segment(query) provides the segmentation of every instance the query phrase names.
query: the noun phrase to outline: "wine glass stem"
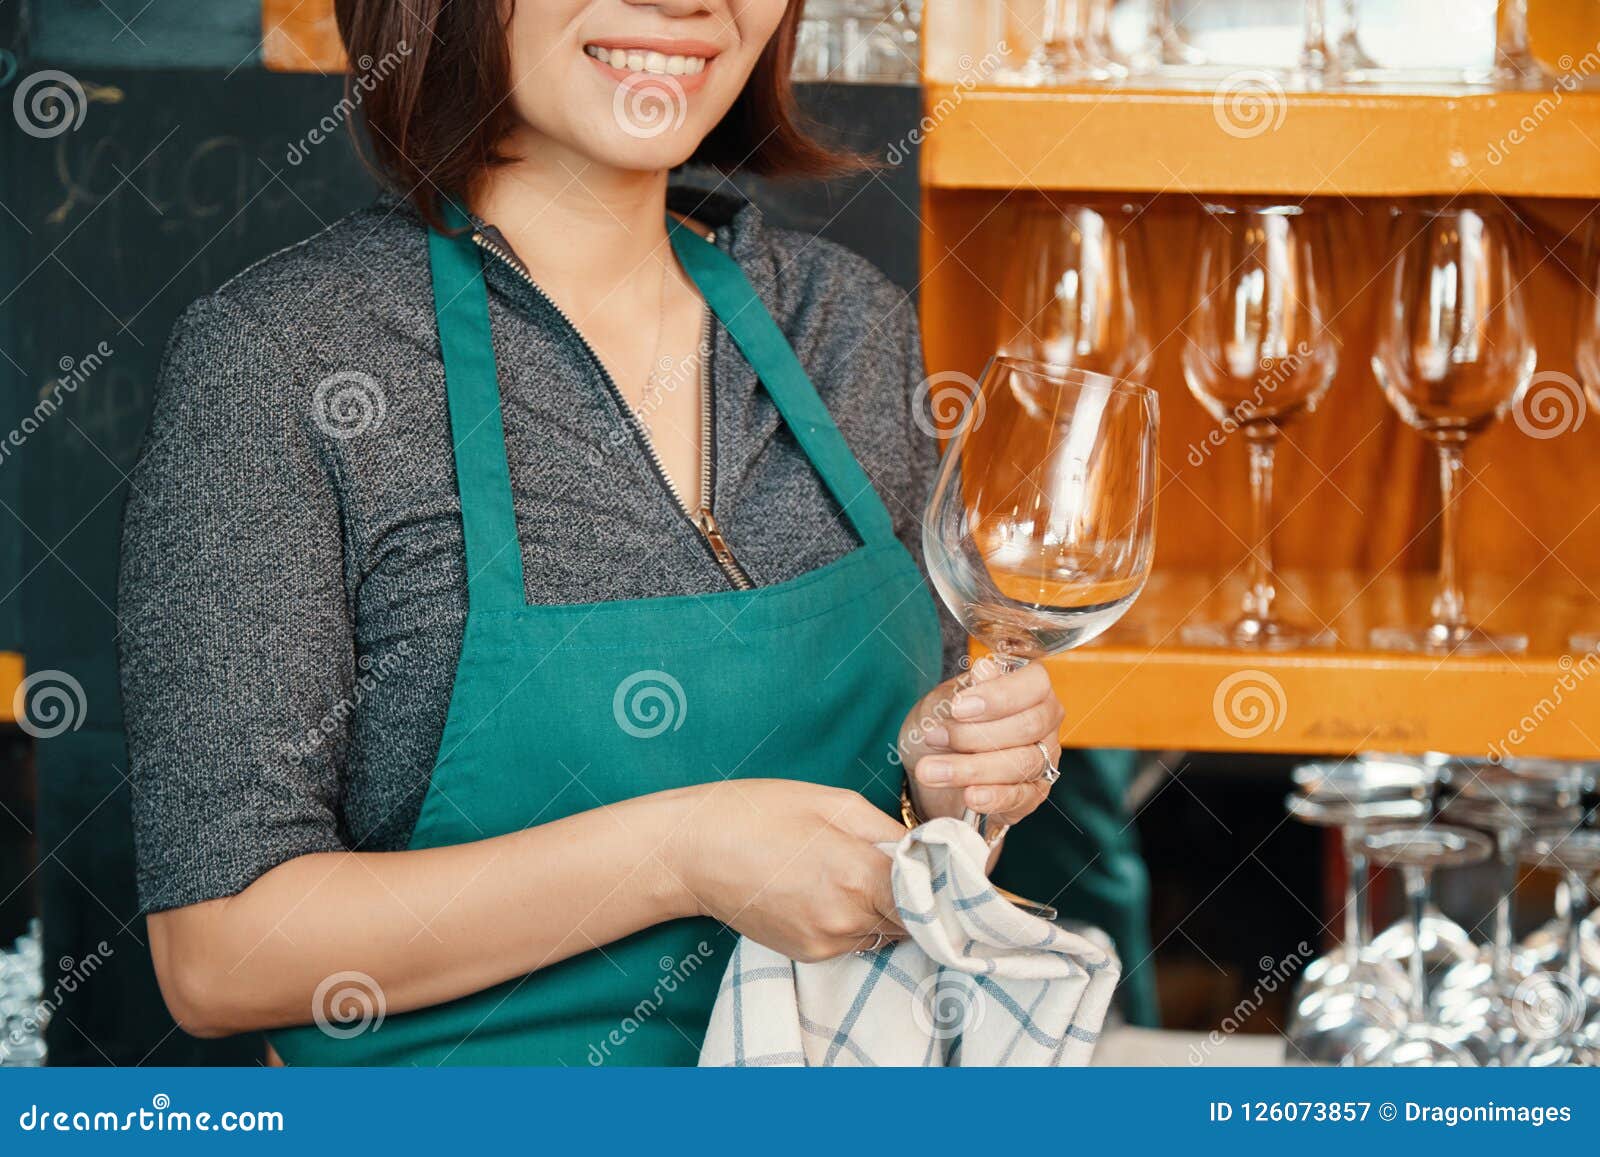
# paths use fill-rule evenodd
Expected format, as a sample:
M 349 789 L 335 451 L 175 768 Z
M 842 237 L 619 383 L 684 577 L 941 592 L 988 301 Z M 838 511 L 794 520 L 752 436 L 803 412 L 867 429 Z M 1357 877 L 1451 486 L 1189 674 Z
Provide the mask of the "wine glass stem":
M 1459 627 L 1465 624 L 1465 597 L 1460 585 L 1458 569 L 1458 502 L 1460 477 L 1463 467 L 1463 453 L 1460 444 L 1441 442 L 1438 446 L 1441 494 L 1441 537 L 1438 588 L 1432 607 L 1434 623 L 1450 627 Z
M 1273 564 L 1273 473 L 1275 457 L 1275 436 L 1252 438 L 1249 443 L 1250 482 L 1252 503 L 1251 524 L 1251 554 L 1249 588 L 1244 605 L 1245 618 L 1264 623 L 1273 621 L 1273 606 L 1276 595 Z
M 1081 0 L 1046 0 L 1040 50 L 1040 55 L 1044 63 L 1052 69 L 1061 70 L 1069 67 L 1077 56 L 1078 22 L 1078 7 Z
M 1532 57 L 1529 40 L 1527 0 L 1499 0 L 1497 8 L 1496 33 L 1496 67 L 1516 73 L 1526 72 Z
M 1512 830 L 1501 830 L 1497 835 L 1497 856 L 1500 873 L 1500 885 L 1494 913 L 1493 971 L 1497 981 L 1504 982 L 1510 977 L 1514 918 L 1514 900 L 1518 877 L 1517 836 Z
M 1152 45 L 1157 46 L 1165 44 L 1176 35 L 1176 24 L 1173 16 L 1171 0 L 1153 0 L 1151 5 L 1148 38 Z
M 1002 837 L 1010 825 L 1001 825 L 992 829 L 990 825 L 990 817 L 971 808 L 964 808 L 962 821 L 975 829 L 991 843 Z M 1009 673 L 1020 669 L 1029 662 L 1028 658 L 1000 651 L 993 651 L 989 657 L 998 665 L 1003 673 Z
M 1366 949 L 1369 943 L 1367 893 L 1368 862 L 1360 842 L 1362 834 L 1358 829 L 1346 828 L 1343 832 L 1343 847 L 1346 870 L 1346 880 L 1344 904 L 1344 942 L 1353 964 Z
M 1401 866 L 1413 928 L 1413 948 L 1409 964 L 1411 991 L 1409 999 L 1410 1015 L 1415 1022 L 1420 1024 L 1426 1021 L 1425 960 L 1423 942 L 1423 929 L 1427 911 L 1430 887 L 1429 872 L 1419 865 L 1408 864 Z
M 1590 913 L 1592 906 L 1587 880 L 1582 873 L 1570 870 L 1567 874 L 1566 904 L 1567 912 L 1567 956 L 1564 972 L 1574 986 L 1574 991 L 1581 991 L 1584 970 L 1582 956 L 1583 925 Z
M 1302 49 L 1302 67 L 1308 72 L 1316 73 L 1324 71 L 1328 65 L 1330 53 L 1327 38 L 1326 0 L 1305 0 L 1304 11 L 1304 43 Z

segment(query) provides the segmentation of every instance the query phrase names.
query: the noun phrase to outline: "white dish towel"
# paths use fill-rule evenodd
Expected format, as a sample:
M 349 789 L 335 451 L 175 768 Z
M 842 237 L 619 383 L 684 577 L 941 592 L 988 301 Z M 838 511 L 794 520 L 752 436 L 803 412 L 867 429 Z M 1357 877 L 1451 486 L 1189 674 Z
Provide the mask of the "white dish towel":
M 1090 940 L 1016 908 L 997 893 L 985 875 L 986 847 L 976 830 L 954 819 L 940 818 L 909 832 L 897 845 L 881 845 L 893 857 L 893 886 L 901 920 L 912 937 L 874 953 L 852 954 L 815 964 L 797 963 L 749 939 L 741 937 L 722 983 L 700 1057 L 701 1066 L 1074 1066 L 1088 1064 L 1121 971 L 1116 956 Z

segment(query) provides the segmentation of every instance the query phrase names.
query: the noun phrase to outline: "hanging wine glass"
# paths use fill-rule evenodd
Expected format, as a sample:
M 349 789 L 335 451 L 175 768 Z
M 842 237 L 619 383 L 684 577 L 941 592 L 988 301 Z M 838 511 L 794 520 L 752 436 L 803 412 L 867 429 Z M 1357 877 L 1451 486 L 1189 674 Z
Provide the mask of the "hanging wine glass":
M 1441 536 L 1438 590 L 1431 607 L 1431 623 L 1419 628 L 1380 628 L 1372 631 L 1371 644 L 1380 649 L 1446 654 L 1519 653 L 1527 647 L 1525 634 L 1488 634 L 1470 621 L 1458 569 L 1460 486 L 1466 442 L 1502 416 L 1527 387 L 1534 371 L 1536 352 L 1522 291 L 1524 272 L 1518 227 L 1498 205 L 1396 211 L 1392 260 L 1372 360 L 1373 371 L 1391 405 L 1406 422 L 1434 444 L 1438 455 L 1442 490 Z
M 1013 256 L 1005 282 L 998 346 L 1000 353 L 1065 369 L 1078 369 L 1145 384 L 1151 361 L 1149 275 L 1141 231 L 1128 209 L 1074 205 L 1060 206 L 1032 206 L 1021 213 Z
M 1555 868 L 1564 874 L 1566 885 L 1565 925 L 1567 932 L 1562 972 L 1529 978 L 1527 997 L 1545 1010 L 1544 1026 L 1553 1030 L 1527 1043 L 1517 1062 L 1528 1067 L 1600 1067 L 1600 1026 L 1590 1023 L 1585 984 L 1587 971 L 1584 958 L 1583 928 L 1594 907 L 1589 884 L 1600 871 L 1600 831 L 1580 830 L 1557 836 L 1542 836 L 1531 841 L 1523 853 L 1524 863 Z
M 1413 926 L 1422 927 L 1431 892 L 1431 874 L 1435 868 L 1471 865 L 1489 857 L 1492 848 L 1487 838 L 1475 831 L 1436 824 L 1420 828 L 1392 828 L 1368 833 L 1363 840 L 1373 863 L 1401 870 Z M 1378 1066 L 1443 1066 L 1476 1067 L 1478 1062 L 1462 1030 L 1437 1024 L 1428 1017 L 1426 968 L 1421 938 L 1416 936 L 1409 959 L 1410 979 L 1409 1020 L 1389 1045 L 1372 1063 Z
M 1283 618 L 1277 608 L 1277 581 L 1274 573 L 1272 487 L 1275 452 L 1283 425 L 1299 412 L 1313 410 L 1331 385 L 1338 358 L 1332 321 L 1327 230 L 1320 215 L 1297 206 L 1278 205 L 1259 207 L 1209 206 L 1204 217 L 1195 278 L 1195 303 L 1187 320 L 1182 358 L 1184 376 L 1189 389 L 1226 431 L 1238 430 L 1248 444 L 1252 498 L 1249 581 L 1239 618 L 1227 623 L 1188 624 L 1180 635 L 1190 645 L 1278 650 L 1333 642 L 1331 632 L 1307 628 Z
M 944 455 L 923 521 L 923 548 L 932 583 L 956 619 L 1008 669 L 1085 644 L 1116 623 L 1140 593 L 1149 575 L 1154 548 L 1158 410 L 1156 395 L 1147 387 L 1097 374 L 996 355 L 987 366 L 967 410 Z

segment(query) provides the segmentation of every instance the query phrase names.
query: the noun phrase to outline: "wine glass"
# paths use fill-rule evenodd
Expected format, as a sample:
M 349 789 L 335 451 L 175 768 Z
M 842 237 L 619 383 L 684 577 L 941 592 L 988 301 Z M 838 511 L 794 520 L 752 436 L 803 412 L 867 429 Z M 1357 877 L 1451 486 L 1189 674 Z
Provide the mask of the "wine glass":
M 1395 215 L 1394 250 L 1372 358 L 1373 371 L 1391 405 L 1407 423 L 1436 445 L 1442 490 L 1440 563 L 1437 593 L 1431 605 L 1431 622 L 1422 628 L 1377 628 L 1370 637 L 1377 649 L 1446 654 L 1518 653 L 1526 648 L 1526 635 L 1488 634 L 1469 621 L 1458 570 L 1459 494 L 1465 442 L 1502 416 L 1527 388 L 1535 367 L 1536 351 L 1521 287 L 1524 274 L 1520 232 L 1500 207 L 1488 204 L 1472 207 L 1398 210 Z
M 1088 643 L 1119 620 L 1143 588 L 1151 569 L 1155 528 L 1158 409 L 1156 394 L 1148 387 L 1098 374 L 999 355 L 990 360 L 942 460 L 923 520 L 923 549 L 932 583 L 956 619 L 1008 669 Z M 985 824 L 969 811 L 967 818 L 993 839 Z
M 1205 64 L 1205 55 L 1183 36 L 1173 10 L 1173 0 L 1151 0 L 1148 28 L 1144 45 L 1135 57 L 1135 69 L 1142 73 L 1193 67 Z
M 1553 1033 L 1529 1042 L 1518 1059 L 1521 1064 L 1533 1067 L 1600 1066 L 1600 1028 L 1588 1023 L 1583 936 L 1585 922 L 1593 907 L 1589 883 L 1600 871 L 1600 831 L 1578 830 L 1562 835 L 1545 835 L 1535 839 L 1523 850 L 1524 863 L 1552 867 L 1563 873 L 1567 887 L 1565 921 L 1567 935 L 1562 972 L 1558 976 L 1535 977 L 1544 981 L 1544 991 L 1531 994 L 1540 1004 L 1553 1006 Z
M 1590 230 L 1585 247 L 1577 324 L 1576 367 L 1589 405 L 1600 411 L 1600 231 Z M 1581 651 L 1600 651 L 1600 630 L 1575 634 L 1570 640 L 1570 646 Z M 1581 408 L 1562 412 L 1562 419 L 1574 426 L 1584 413 Z M 1582 406 L 1575 398 L 1571 406 Z
M 1089 0 L 1044 0 L 1039 42 L 1022 69 L 1024 82 L 1044 85 L 1068 83 L 1085 72 L 1087 60 L 1083 45 L 1080 9 Z
M 1432 870 L 1439 867 L 1462 866 L 1480 862 L 1491 854 L 1491 844 L 1482 834 L 1466 829 L 1435 824 L 1418 828 L 1391 828 L 1367 833 L 1363 841 L 1369 856 L 1376 865 L 1400 868 L 1414 928 L 1422 928 L 1429 903 Z M 1479 1064 L 1462 1030 L 1435 1024 L 1428 1018 L 1426 968 L 1421 937 L 1415 937 L 1410 959 L 1409 1020 L 1385 1050 L 1372 1061 L 1376 1065 L 1411 1066 L 1418 1065 L 1475 1067 Z
M 1113 0 L 1080 0 L 1079 15 L 1079 48 L 1083 73 L 1089 79 L 1102 82 L 1124 80 L 1131 70 L 1117 56 L 1111 37 L 1111 20 Z
M 1302 25 L 1303 31 L 1302 47 L 1298 67 L 1300 75 L 1308 86 L 1318 86 L 1330 78 L 1336 65 L 1335 53 L 1329 42 L 1326 0 L 1304 0 Z
M 1195 281 L 1196 302 L 1188 318 L 1181 365 L 1188 388 L 1226 432 L 1240 431 L 1249 449 L 1252 509 L 1249 585 L 1239 617 L 1231 623 L 1186 625 L 1180 636 L 1191 645 L 1281 650 L 1333 641 L 1329 632 L 1310 630 L 1282 618 L 1275 607 L 1277 592 L 1272 553 L 1272 481 L 1275 452 L 1282 425 L 1297 413 L 1314 409 L 1330 387 L 1337 364 L 1337 343 L 1333 333 L 1326 224 L 1319 215 L 1291 205 L 1233 207 L 1209 205 L 1203 221 Z
M 1151 365 L 1149 274 L 1141 232 L 1128 209 L 1097 208 L 1086 205 L 1036 205 L 1023 210 L 1006 282 L 998 344 L 999 353 L 1024 359 L 1145 383 Z
M 1358 83 L 1372 78 L 1379 68 L 1378 64 L 1366 50 L 1361 41 L 1360 32 L 1359 0 L 1342 0 L 1341 31 L 1334 50 L 1335 73 L 1342 82 Z
M 1492 77 L 1493 83 L 1504 88 L 1528 88 L 1540 83 L 1545 75 L 1544 70 L 1532 52 L 1528 21 L 1528 0 L 1498 0 L 1496 18 L 1495 56 Z

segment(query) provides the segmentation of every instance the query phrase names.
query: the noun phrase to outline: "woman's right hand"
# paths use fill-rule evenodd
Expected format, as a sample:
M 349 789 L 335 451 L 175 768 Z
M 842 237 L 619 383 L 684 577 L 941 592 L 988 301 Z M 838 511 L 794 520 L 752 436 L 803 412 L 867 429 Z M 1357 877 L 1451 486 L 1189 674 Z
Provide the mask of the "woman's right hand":
M 671 861 L 698 914 L 713 917 L 764 945 L 801 962 L 816 962 L 906 935 L 897 918 L 891 885 L 891 859 L 874 845 L 902 839 L 906 828 L 856 793 L 787 779 L 726 780 L 688 790 L 688 816 L 673 838 Z

